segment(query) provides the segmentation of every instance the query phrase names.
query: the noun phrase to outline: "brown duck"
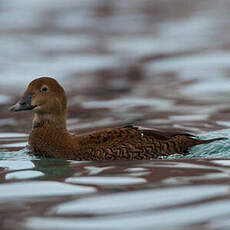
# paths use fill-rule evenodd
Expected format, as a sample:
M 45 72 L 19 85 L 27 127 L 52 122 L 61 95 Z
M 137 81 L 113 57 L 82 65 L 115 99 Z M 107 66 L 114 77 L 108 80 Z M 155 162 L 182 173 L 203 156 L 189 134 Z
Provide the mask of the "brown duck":
M 177 133 L 171 134 L 129 126 L 113 128 L 109 128 L 83 134 L 74 135 L 68 132 L 66 128 L 66 111 L 67 101 L 65 92 L 61 85 L 53 78 L 43 77 L 32 81 L 27 88 L 21 100 L 15 105 L 11 107 L 11 111 L 16 111 L 31 110 L 34 112 L 33 125 L 29 138 L 29 146 L 34 154 L 47 157 L 71 159 L 76 160 L 133 160 L 152 159 L 161 156 L 166 156 L 177 153 L 182 154 L 186 154 L 188 149 L 196 145 L 205 144 L 218 140 L 222 140 L 224 138 L 219 138 L 208 140 L 200 140 L 189 134 L 179 134 Z

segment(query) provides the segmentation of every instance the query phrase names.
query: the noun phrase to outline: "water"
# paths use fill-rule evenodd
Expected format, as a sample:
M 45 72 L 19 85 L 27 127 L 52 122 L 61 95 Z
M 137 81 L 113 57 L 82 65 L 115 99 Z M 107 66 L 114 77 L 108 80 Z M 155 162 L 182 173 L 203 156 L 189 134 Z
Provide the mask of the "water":
M 130 0 L 124 1 L 116 0 L 104 1 L 84 0 L 50 1 L 2 0 L 0 4 L 0 51 L 0 209 L 0 229 L 7 230 L 19 229 L 60 230 L 84 229 L 103 230 L 155 229 L 212 230 L 229 229 L 230 221 L 230 194 L 229 190 L 230 166 L 230 113 L 229 106 L 230 90 L 229 13 L 230 5 L 228 0 L 215 1 L 211 0 L 191 1 L 171 0 Z M 94 129 L 131 123 L 149 128 L 193 133 L 202 139 L 225 137 L 229 139 L 193 147 L 187 156 L 176 155 L 151 161 L 89 162 L 82 162 L 40 158 L 28 153 L 27 146 L 28 133 L 31 128 L 32 116 L 29 112 L 13 114 L 8 112 L 8 108 L 20 98 L 26 85 L 37 76 L 53 76 L 65 87 L 68 97 L 68 129 L 74 132 L 82 132 Z
M 0 185 L 1 193 L 0 197 L 2 222 L 2 226 L 11 229 L 17 224 L 27 229 L 137 229 L 156 229 L 160 228 L 173 229 L 186 229 L 199 226 L 201 230 L 217 224 L 222 219 L 228 222 L 229 214 L 229 168 L 230 160 L 175 160 L 167 161 L 163 160 L 136 162 L 77 162 L 41 159 L 43 160 L 9 161 L 2 161 L 0 166 L 6 168 L 1 174 L 2 181 Z

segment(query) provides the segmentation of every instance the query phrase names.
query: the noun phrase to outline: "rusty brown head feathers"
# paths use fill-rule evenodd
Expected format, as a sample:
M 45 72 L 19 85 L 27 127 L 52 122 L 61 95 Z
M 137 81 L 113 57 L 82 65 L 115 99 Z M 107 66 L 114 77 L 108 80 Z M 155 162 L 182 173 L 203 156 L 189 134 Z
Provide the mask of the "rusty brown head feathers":
M 48 77 L 42 77 L 32 81 L 28 86 L 23 96 L 19 102 L 10 108 L 10 110 L 16 112 L 26 110 L 32 110 L 35 114 L 33 123 L 35 125 L 40 122 L 54 123 L 59 126 L 65 127 L 66 123 L 66 111 L 67 101 L 65 92 L 63 88 L 55 79 Z

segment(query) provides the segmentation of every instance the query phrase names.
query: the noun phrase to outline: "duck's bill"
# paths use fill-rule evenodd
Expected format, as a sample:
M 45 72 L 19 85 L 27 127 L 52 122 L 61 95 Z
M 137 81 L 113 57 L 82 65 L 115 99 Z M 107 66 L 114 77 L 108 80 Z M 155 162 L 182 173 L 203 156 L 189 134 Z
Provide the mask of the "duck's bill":
M 37 106 L 31 105 L 31 100 L 33 95 L 31 94 L 29 94 L 24 97 L 17 103 L 9 108 L 10 111 L 13 112 L 23 111 L 27 110 L 31 110 L 35 108 Z
M 9 110 L 11 112 L 15 112 L 28 110 L 32 110 L 37 106 L 29 106 L 20 104 L 20 102 L 18 102 L 18 103 L 10 107 Z

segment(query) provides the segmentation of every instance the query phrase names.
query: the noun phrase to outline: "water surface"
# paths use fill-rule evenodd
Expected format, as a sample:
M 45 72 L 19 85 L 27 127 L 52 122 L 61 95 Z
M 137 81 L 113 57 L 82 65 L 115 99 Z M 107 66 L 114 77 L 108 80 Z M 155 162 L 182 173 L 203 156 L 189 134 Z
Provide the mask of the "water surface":
M 46 230 L 57 229 L 70 230 L 74 229 L 97 230 L 159 229 L 212 230 L 229 229 L 230 220 L 230 138 L 230 93 L 229 12 L 230 6 L 228 0 L 203 0 L 199 1 L 163 0 L 151 1 L 147 0 L 107 1 L 84 0 L 78 1 L 70 0 L 61 2 L 56 0 L 50 1 L 3 0 L 0 4 L 1 35 L 0 40 L 0 184 L 0 228 L 10 230 L 42 229 Z M 65 87 L 68 97 L 68 128 L 73 132 L 82 132 L 94 129 L 131 123 L 149 128 L 193 133 L 200 138 L 205 139 L 224 136 L 227 140 L 194 147 L 187 156 L 176 155 L 151 161 L 91 162 L 82 162 L 40 158 L 29 154 L 26 146 L 33 115 L 29 113 L 10 114 L 7 109 L 20 98 L 26 85 L 37 76 L 54 76 Z

